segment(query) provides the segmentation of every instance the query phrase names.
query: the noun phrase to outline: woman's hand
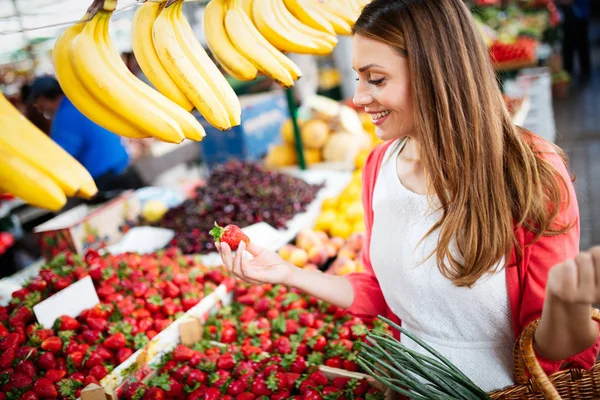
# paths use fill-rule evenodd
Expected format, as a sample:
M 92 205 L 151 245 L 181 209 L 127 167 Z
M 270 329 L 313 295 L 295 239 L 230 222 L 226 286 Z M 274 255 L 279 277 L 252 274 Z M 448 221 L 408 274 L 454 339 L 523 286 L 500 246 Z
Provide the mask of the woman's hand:
M 535 334 L 535 340 L 536 350 L 544 357 L 551 360 L 563 360 L 575 355 L 588 348 L 598 339 L 598 324 L 592 320 L 592 306 L 600 302 L 600 247 L 595 247 L 587 252 L 583 252 L 573 259 L 567 260 L 553 267 L 549 272 L 546 289 L 546 297 L 543 309 L 541 322 Z
M 568 260 L 552 268 L 548 275 L 547 288 L 547 294 L 566 304 L 591 306 L 593 304 L 600 303 L 600 246 L 593 248 L 587 252 L 582 252 L 574 259 Z
M 256 284 L 268 283 L 271 284 L 288 284 L 293 267 L 292 265 L 288 264 L 276 253 L 263 248 L 251 242 L 246 249 L 245 243 L 242 240 L 234 256 L 229 246 L 225 243 L 217 243 L 216 246 L 227 269 L 239 278 L 249 283 Z M 246 250 L 254 257 L 250 261 L 245 251 Z

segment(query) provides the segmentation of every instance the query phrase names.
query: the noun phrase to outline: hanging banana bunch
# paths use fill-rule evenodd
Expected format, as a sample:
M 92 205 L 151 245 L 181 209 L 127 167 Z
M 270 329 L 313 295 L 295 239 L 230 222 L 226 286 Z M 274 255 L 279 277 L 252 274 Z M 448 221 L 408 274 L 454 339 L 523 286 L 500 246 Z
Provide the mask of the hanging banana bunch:
M 94 196 L 98 190 L 92 177 L 82 165 L 22 115 L 4 96 L 0 94 L 0 192 L 6 192 L 18 197 L 32 205 L 54 211 L 58 211 L 65 205 L 67 196 L 78 196 L 88 199 Z
M 116 0 L 94 0 L 81 22 L 65 30 L 56 42 L 53 57 L 57 78 L 65 94 L 82 113 L 99 125 L 121 136 L 133 138 L 154 137 L 165 142 L 179 143 L 185 138 L 197 141 L 204 139 L 205 133 L 200 123 L 183 107 L 150 87 L 133 75 L 124 64 L 109 35 L 109 20 L 116 7 Z

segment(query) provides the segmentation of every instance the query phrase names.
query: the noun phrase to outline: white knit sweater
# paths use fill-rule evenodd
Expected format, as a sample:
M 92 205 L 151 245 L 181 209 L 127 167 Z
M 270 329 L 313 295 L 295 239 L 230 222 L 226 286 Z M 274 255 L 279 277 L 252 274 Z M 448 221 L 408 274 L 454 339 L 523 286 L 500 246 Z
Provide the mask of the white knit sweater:
M 500 389 L 513 384 L 512 369 L 512 350 L 514 339 L 511 327 L 509 302 L 504 271 L 483 277 L 471 288 L 458 288 L 438 271 L 434 256 L 419 264 L 435 248 L 439 235 L 435 232 L 418 245 L 420 241 L 440 216 L 428 207 L 427 197 L 413 192 L 403 186 L 396 171 L 396 156 L 401 149 L 391 146 L 384 158 L 376 184 L 373 197 L 374 221 L 372 231 L 370 253 L 372 265 L 390 309 L 402 320 L 403 326 L 425 341 L 445 356 L 485 391 Z M 418 345 L 407 338 L 401 338 L 402 342 L 410 348 L 421 350 Z

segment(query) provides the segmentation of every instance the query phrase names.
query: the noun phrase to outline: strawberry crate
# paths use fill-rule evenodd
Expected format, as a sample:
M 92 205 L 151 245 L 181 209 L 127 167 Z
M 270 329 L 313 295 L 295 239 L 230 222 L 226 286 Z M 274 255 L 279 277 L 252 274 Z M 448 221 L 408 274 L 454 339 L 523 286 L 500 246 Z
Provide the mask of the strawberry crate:
M 116 399 L 118 397 L 114 394 L 131 377 L 138 379 L 149 373 L 150 369 L 151 361 L 158 359 L 173 349 L 180 340 L 180 328 L 196 320 L 204 320 L 212 313 L 216 311 L 225 304 L 230 304 L 232 297 L 229 289 L 225 284 L 221 284 L 215 291 L 204 298 L 195 306 L 186 312 L 183 316 L 176 320 L 156 336 L 142 348 L 138 350 L 116 368 L 100 382 L 105 391 Z

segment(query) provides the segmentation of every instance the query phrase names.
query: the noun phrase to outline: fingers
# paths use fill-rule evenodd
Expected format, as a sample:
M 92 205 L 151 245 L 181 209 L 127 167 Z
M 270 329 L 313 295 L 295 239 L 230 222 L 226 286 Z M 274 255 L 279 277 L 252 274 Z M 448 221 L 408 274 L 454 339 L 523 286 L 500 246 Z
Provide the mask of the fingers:
M 264 248 L 257 245 L 252 242 L 250 242 L 247 248 L 247 251 L 255 257 L 259 256 L 265 249 Z
M 591 253 L 587 252 L 581 252 L 575 259 L 578 266 L 578 289 L 581 301 L 589 302 L 593 302 L 595 296 L 596 286 L 596 273 L 593 259 Z
M 226 243 L 222 243 L 221 245 L 220 243 L 220 250 L 221 256 L 223 263 L 228 271 L 232 272 L 233 268 L 233 258 L 232 253 L 230 248 Z

